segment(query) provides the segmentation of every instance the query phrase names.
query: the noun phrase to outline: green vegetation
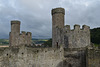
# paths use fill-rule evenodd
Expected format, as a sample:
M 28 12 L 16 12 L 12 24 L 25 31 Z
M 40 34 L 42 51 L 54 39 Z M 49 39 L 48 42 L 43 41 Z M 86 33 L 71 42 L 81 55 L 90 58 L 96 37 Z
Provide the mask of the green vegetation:
M 97 47 L 99 47 L 99 44 L 95 44 L 94 42 L 94 46 Z
M 91 34 L 91 42 L 95 44 L 97 46 L 99 43 L 100 45 L 100 26 L 99 28 L 95 28 L 90 30 Z
M 8 45 L 9 44 L 9 40 L 7 39 L 0 39 L 0 45 Z
M 43 47 L 52 47 L 52 39 L 47 40 L 49 41 L 44 42 Z
M 49 40 L 47 39 L 32 39 L 32 43 L 35 44 L 43 44 L 45 42 Z M 0 39 L 0 45 L 9 45 L 9 40 L 7 39 Z
M 45 42 L 49 40 L 47 39 L 32 39 L 32 42 L 35 44 L 43 44 Z

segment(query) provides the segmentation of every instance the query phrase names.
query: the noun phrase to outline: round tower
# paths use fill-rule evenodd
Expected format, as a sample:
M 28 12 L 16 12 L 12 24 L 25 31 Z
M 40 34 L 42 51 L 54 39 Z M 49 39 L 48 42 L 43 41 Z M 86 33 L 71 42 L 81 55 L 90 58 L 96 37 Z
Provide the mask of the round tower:
M 54 8 L 56 9 L 52 9 L 52 47 L 54 47 L 58 46 L 58 44 L 59 40 L 57 39 L 61 39 L 56 35 L 58 35 L 57 30 L 57 28 L 63 29 L 64 27 L 64 18 L 65 12 L 64 8 Z
M 10 39 L 10 46 L 18 46 L 18 43 L 20 31 L 20 21 L 19 21 L 13 20 L 15 21 L 11 21 L 11 26 Z
M 20 21 L 11 21 L 11 32 L 14 33 L 20 33 Z

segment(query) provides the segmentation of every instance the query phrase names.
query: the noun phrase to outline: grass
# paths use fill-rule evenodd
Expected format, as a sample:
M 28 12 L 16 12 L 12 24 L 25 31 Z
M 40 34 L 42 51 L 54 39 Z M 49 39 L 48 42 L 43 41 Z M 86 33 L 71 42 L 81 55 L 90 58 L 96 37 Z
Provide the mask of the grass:
M 7 39 L 0 39 L 0 45 L 9 45 L 9 40 Z
M 100 46 L 99 44 L 94 44 L 95 48 L 96 47 Z
M 47 39 L 32 39 L 32 42 L 35 44 L 43 44 L 45 42 L 49 40 Z

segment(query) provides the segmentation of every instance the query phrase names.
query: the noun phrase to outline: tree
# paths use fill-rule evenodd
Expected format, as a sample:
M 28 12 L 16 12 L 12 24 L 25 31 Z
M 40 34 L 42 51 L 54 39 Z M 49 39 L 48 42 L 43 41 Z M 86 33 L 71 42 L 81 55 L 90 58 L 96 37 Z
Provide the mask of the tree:
M 52 39 L 47 40 L 49 41 L 43 42 L 45 43 L 41 46 L 46 47 L 52 47 Z
M 100 26 L 99 28 L 95 28 L 90 30 L 91 34 L 91 42 L 96 44 L 100 44 Z

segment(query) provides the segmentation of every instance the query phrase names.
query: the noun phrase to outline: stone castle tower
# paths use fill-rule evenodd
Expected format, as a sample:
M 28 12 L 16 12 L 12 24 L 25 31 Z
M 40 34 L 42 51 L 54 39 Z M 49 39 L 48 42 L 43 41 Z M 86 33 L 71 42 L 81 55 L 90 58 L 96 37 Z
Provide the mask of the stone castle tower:
M 10 39 L 9 37 L 10 42 L 10 46 L 14 46 L 17 47 L 23 45 L 31 46 L 29 45 L 31 45 L 31 41 L 32 37 L 31 32 L 27 32 L 27 33 L 23 31 L 22 32 L 21 34 L 20 31 L 20 23 L 21 25 L 20 21 L 11 21 L 11 31 L 9 35 L 10 35 Z
M 52 47 L 55 47 L 61 45 L 59 44 L 63 44 L 63 36 L 62 36 L 64 25 L 64 18 L 65 12 L 64 8 L 54 8 L 56 9 L 52 9 Z M 62 31 L 58 31 L 59 27 Z M 60 34 L 61 34 L 61 35 L 60 36 Z
M 64 19 L 65 12 L 64 8 L 54 8 L 56 9 L 52 9 L 52 47 L 58 47 L 62 45 L 63 45 L 64 48 L 78 48 L 85 47 L 90 45 L 90 27 L 85 25 L 82 26 L 82 29 L 80 29 L 80 25 L 76 25 L 75 23 L 74 28 L 75 29 L 71 30 L 69 25 L 66 25 L 65 27 L 64 22 L 65 24 Z

